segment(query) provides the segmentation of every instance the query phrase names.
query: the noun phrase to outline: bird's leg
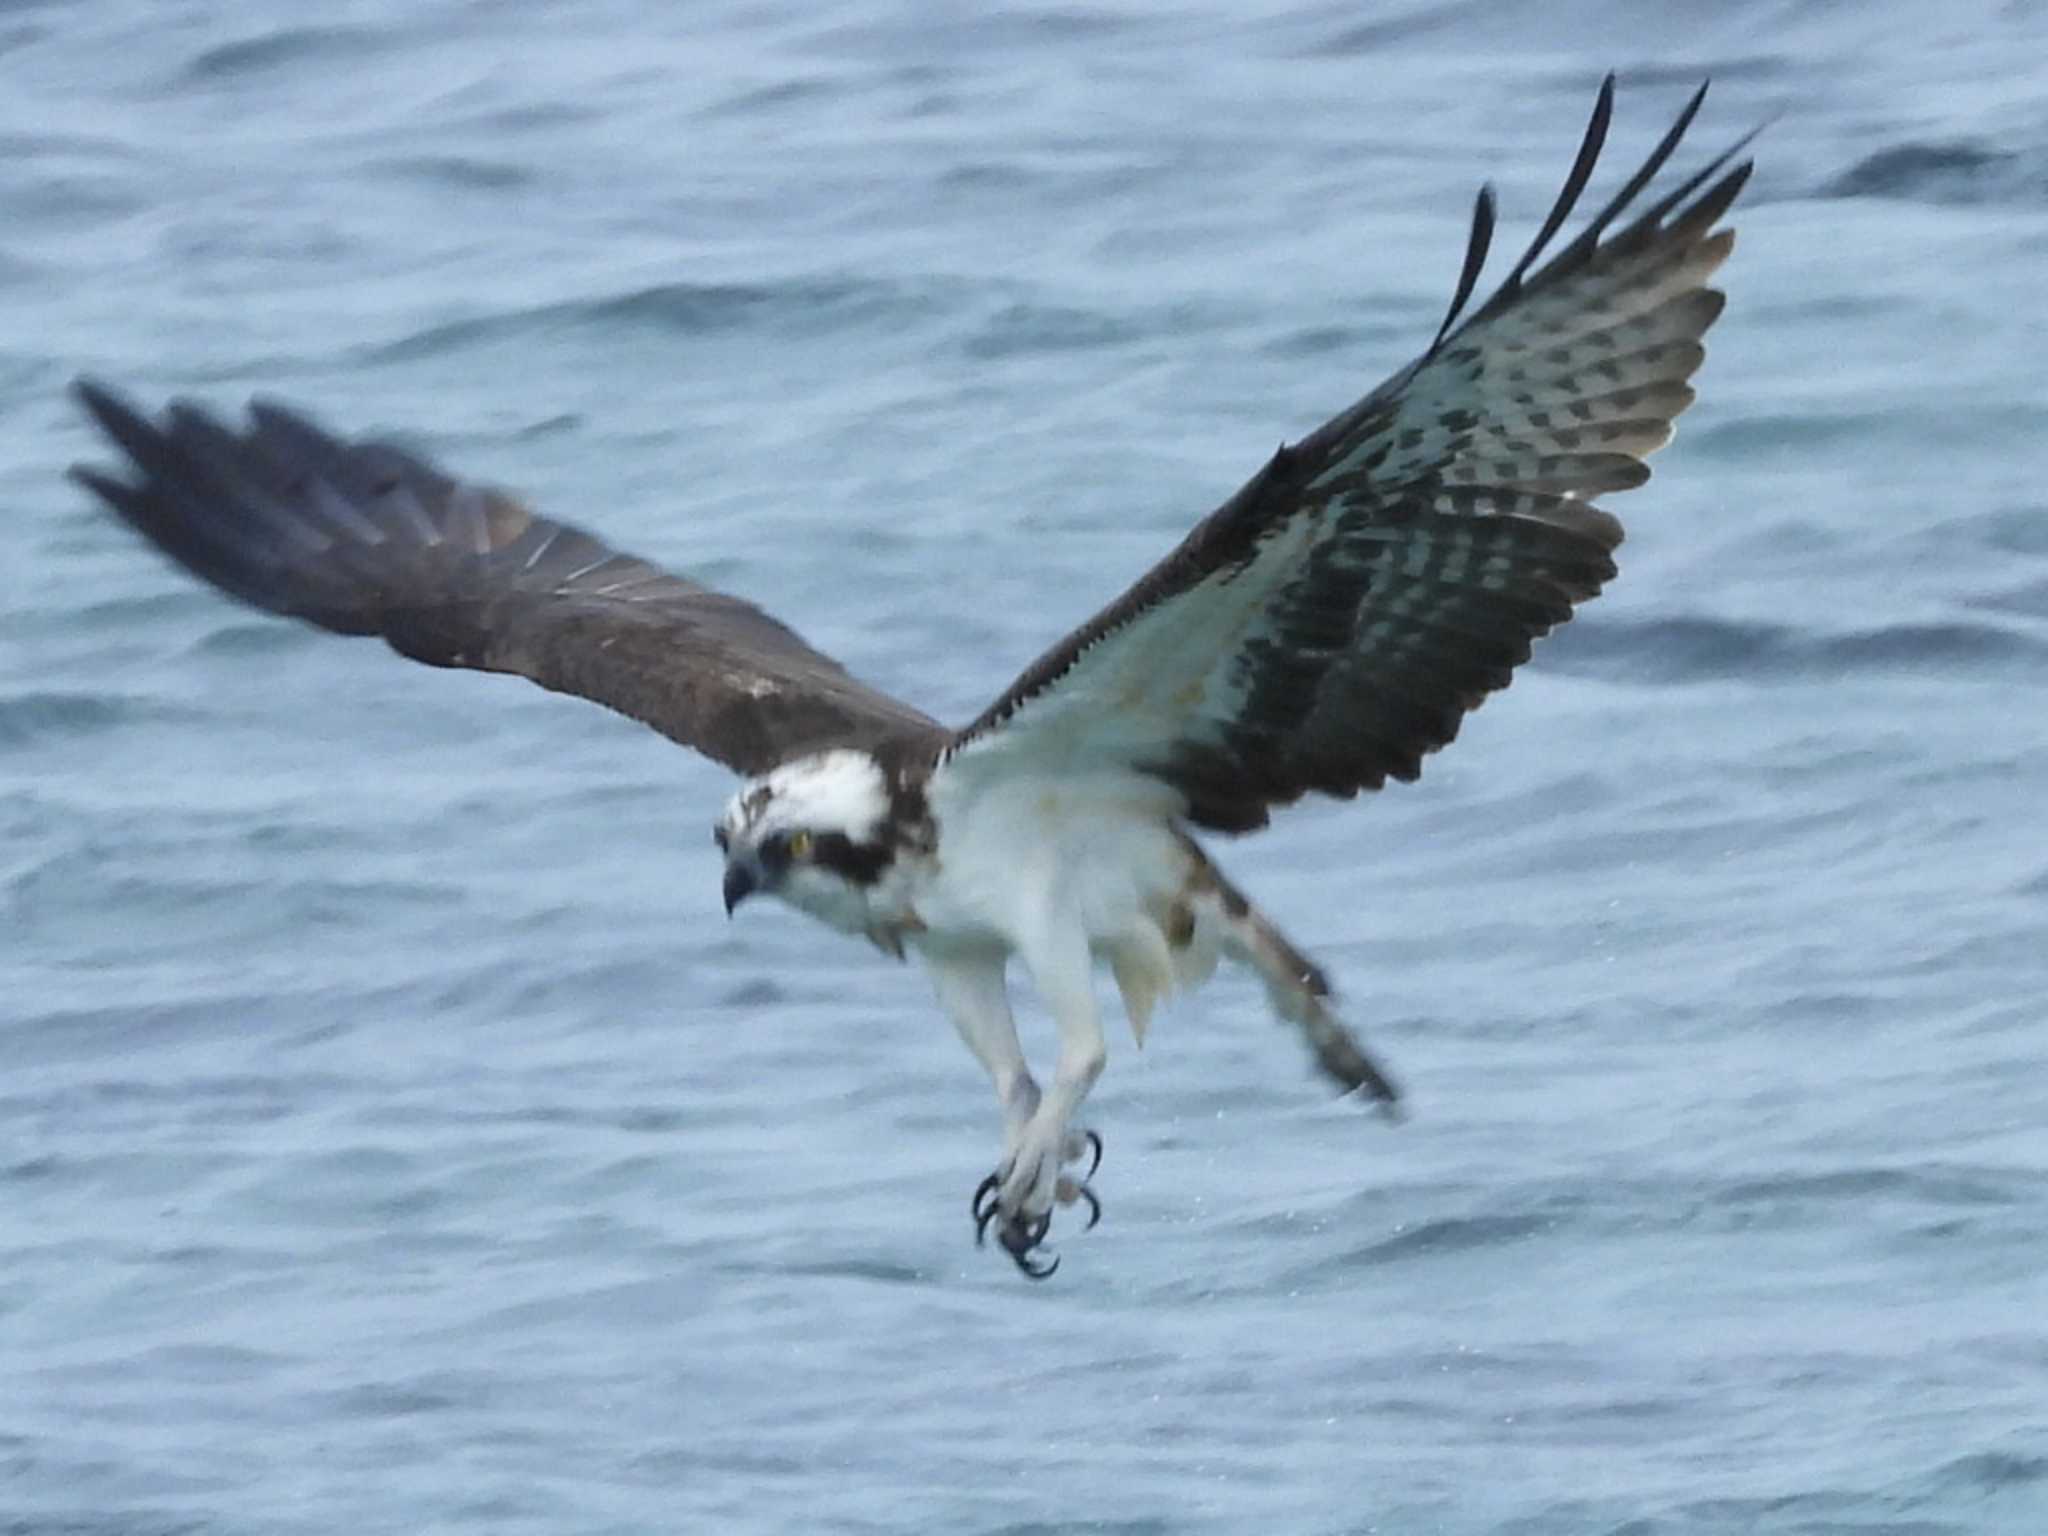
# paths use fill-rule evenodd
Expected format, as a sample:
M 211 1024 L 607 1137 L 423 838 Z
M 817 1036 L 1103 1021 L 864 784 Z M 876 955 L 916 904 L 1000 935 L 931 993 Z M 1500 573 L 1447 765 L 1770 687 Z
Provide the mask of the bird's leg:
M 1035 1252 L 1048 1232 L 1053 1205 L 1086 1204 L 1091 1228 L 1100 1217 L 1101 1205 L 1087 1183 L 1101 1161 L 1102 1141 L 1096 1132 L 1073 1125 L 1074 1113 L 1102 1068 L 1103 1044 L 1085 964 L 1078 969 L 1079 984 L 1051 994 L 1060 1026 L 1060 1052 L 1052 1086 L 1043 1092 L 1027 1066 L 1015 1029 L 1004 977 L 1005 955 L 993 950 L 968 954 L 935 954 L 927 948 L 924 957 L 942 1007 L 994 1083 L 1004 1122 L 1003 1157 L 996 1170 L 981 1181 L 970 1202 L 979 1242 L 995 1224 L 999 1241 L 1026 1275 L 1044 1279 L 1057 1265 L 1057 1259 L 1042 1260 Z M 1061 1170 L 1085 1160 L 1086 1173 Z M 1049 966 L 1034 974 L 1065 975 Z
M 976 1217 L 979 1228 L 999 1220 L 998 1239 L 1028 1276 L 1044 1279 L 1057 1265 L 1057 1258 L 1039 1265 L 1032 1254 L 1048 1233 L 1052 1206 L 1085 1201 L 1090 1210 L 1089 1227 L 1100 1219 L 1101 1205 L 1086 1181 L 1100 1163 L 1101 1137 L 1074 1125 L 1074 1116 L 1102 1070 L 1107 1053 L 1094 1000 L 1086 938 L 1078 933 L 1064 940 L 1049 942 L 1027 955 L 1027 961 L 1053 1012 L 1059 1031 L 1059 1052 L 1051 1085 L 1021 1130 L 1002 1167 L 977 1192 Z M 1089 1158 L 1088 1175 L 1062 1174 L 1063 1164 Z
M 941 1005 L 971 1051 L 988 1072 L 995 1087 L 1004 1122 L 1004 1152 L 997 1171 L 984 1178 L 974 1192 L 970 1207 L 979 1243 L 998 1214 L 997 1197 L 1005 1173 L 1016 1164 L 1027 1126 L 1033 1123 L 1044 1097 L 1030 1072 L 1015 1031 L 1005 980 L 1006 955 L 994 950 L 967 956 L 924 954 Z M 999 1236 L 1024 1273 L 1040 1279 L 1054 1266 L 1037 1264 L 1028 1254 L 1045 1232 L 1041 1222 L 1035 1236 L 1006 1222 Z
M 1005 1126 L 1005 1157 L 1013 1154 L 1024 1127 L 1039 1108 L 1042 1095 L 1024 1057 L 1012 1017 L 1005 978 L 1005 956 L 993 949 L 964 958 L 949 956 L 942 959 L 925 954 L 939 1002 L 967 1046 L 988 1072 L 997 1094 Z

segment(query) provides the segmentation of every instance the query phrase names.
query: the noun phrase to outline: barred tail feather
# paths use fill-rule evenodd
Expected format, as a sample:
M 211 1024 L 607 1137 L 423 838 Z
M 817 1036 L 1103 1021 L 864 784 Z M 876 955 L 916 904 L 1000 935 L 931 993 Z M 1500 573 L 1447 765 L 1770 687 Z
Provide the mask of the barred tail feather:
M 1222 952 L 1257 972 L 1279 1017 L 1300 1029 L 1319 1067 L 1347 1093 L 1364 1092 L 1390 1117 L 1398 1118 L 1401 1090 L 1331 1007 L 1331 990 L 1325 974 L 1236 889 L 1189 841 L 1199 861 L 1195 877 L 1210 911 L 1203 914 L 1217 924 Z

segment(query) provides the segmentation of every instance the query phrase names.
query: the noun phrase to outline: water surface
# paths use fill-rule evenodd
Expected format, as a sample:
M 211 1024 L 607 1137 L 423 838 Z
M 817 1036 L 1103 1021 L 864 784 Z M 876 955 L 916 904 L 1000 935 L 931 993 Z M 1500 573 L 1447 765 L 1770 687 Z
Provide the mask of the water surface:
M 2048 14 L 2035 5 L 1618 4 L 1176 5 L 348 4 L 320 12 L 113 0 L 0 15 L 0 489 L 10 513 L 0 629 L 0 1529 L 26 1533 L 596 1532 L 1323 1533 L 2027 1533 L 2048 1529 L 2048 939 L 2048 306 Z M 875 681 L 963 720 L 1256 468 L 1425 342 L 1453 285 L 1473 187 L 1496 181 L 1512 248 L 1546 210 L 1605 68 L 1622 77 L 1612 182 L 1710 72 L 1697 155 L 1771 115 L 1697 406 L 1625 516 L 1624 577 L 1407 789 L 1300 811 L 1221 858 L 1327 966 L 1414 1096 L 1398 1132 L 1326 1096 L 1251 984 L 1228 978 L 1114 1051 L 1095 1100 L 1108 1218 L 1042 1287 L 970 1245 L 966 1198 L 996 1150 L 988 1089 L 912 971 L 766 908 L 725 923 L 709 830 L 728 776 L 626 722 L 504 679 L 440 674 L 232 607 L 168 569 L 60 478 L 95 446 L 62 389 L 85 370 L 149 397 L 283 395 L 350 429 L 402 431 L 450 464 L 776 609 Z

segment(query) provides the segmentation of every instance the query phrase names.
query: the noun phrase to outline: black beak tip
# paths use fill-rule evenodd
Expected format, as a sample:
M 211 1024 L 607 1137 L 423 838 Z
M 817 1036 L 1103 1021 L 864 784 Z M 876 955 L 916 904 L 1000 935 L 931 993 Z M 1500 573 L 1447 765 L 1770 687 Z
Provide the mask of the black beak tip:
M 723 899 L 726 912 L 729 919 L 736 909 L 756 888 L 756 882 L 752 872 L 743 865 L 732 865 L 727 868 L 723 883 Z

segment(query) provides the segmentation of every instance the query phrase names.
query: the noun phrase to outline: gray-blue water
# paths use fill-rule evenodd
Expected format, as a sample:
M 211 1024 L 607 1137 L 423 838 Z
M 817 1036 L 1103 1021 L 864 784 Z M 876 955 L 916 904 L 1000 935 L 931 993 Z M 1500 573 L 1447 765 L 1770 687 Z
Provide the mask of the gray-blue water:
M 2048 230 L 2048 9 L 2024 3 L 1076 4 L 332 4 L 16 3 L 0 23 L 0 1531 L 92 1535 L 429 1532 L 1466 1533 L 2026 1533 L 2048 1530 Z M 1499 182 L 1509 255 L 1548 207 L 1606 67 L 1623 76 L 1609 187 L 1711 72 L 1692 162 L 1771 113 L 1696 408 L 1625 516 L 1624 576 L 1409 788 L 1294 813 L 1223 860 L 1329 967 L 1414 1098 L 1399 1130 L 1329 1098 L 1250 983 L 1228 977 L 1114 1052 L 1095 1099 L 1107 1217 L 1043 1287 L 971 1244 L 966 1199 L 997 1151 L 993 1101 L 915 973 L 767 907 L 724 922 L 709 829 L 728 776 L 624 721 L 505 679 L 441 673 L 234 608 L 167 567 L 60 478 L 94 444 L 61 389 L 77 371 L 230 407 L 265 390 L 353 430 L 403 430 L 454 466 L 780 611 L 872 679 L 962 719 L 1249 474 L 1424 343 L 1454 282 L 1472 189 Z

